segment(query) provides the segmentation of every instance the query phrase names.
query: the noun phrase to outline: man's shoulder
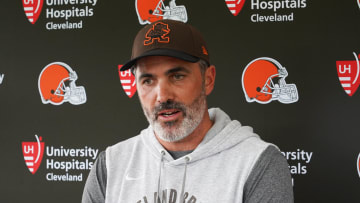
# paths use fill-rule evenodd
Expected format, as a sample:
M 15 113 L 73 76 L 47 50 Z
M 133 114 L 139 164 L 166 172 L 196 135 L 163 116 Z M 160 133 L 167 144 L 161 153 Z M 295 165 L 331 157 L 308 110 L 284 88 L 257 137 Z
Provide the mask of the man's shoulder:
M 238 140 L 237 146 L 243 149 L 247 147 L 246 151 L 250 151 L 248 152 L 260 150 L 261 152 L 263 151 L 270 145 L 276 146 L 271 143 L 264 141 L 257 133 L 253 132 L 253 131 L 252 127 L 248 126 L 242 126 L 239 121 L 235 120 L 232 121 L 236 127 L 233 127 L 231 133 L 234 136 L 238 136 L 238 138 L 233 138 Z
M 261 137 L 256 134 L 254 135 L 256 136 L 252 136 L 248 138 L 245 140 L 244 141 L 249 148 L 258 148 L 262 150 L 264 150 L 270 145 L 272 145 L 276 147 L 274 144 L 267 142 L 262 139 L 261 138 Z
M 119 142 L 111 146 L 107 147 L 106 152 L 106 156 L 113 155 L 117 156 L 119 154 L 126 154 L 134 152 L 134 151 L 146 148 L 145 145 L 146 140 L 145 142 L 146 137 L 148 137 L 151 130 L 150 128 L 145 128 L 147 129 L 142 130 L 139 134 L 135 136 Z
M 108 147 L 107 148 L 106 150 L 109 151 L 113 151 L 124 150 L 126 147 L 126 149 L 131 148 L 138 143 L 141 142 L 141 136 L 140 134 L 133 137 L 129 138 L 125 140 L 123 140 L 115 144 Z

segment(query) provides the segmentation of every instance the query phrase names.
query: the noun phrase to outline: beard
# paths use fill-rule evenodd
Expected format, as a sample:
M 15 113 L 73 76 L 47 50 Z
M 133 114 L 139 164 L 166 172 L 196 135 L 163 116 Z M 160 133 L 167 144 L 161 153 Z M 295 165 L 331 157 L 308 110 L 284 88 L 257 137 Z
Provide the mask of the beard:
M 186 105 L 180 102 L 170 101 L 164 102 L 154 107 L 151 111 L 142 106 L 145 115 L 149 123 L 152 127 L 156 135 L 161 139 L 168 142 L 175 142 L 181 140 L 185 138 L 193 132 L 198 126 L 202 120 L 205 112 L 207 109 L 206 101 L 205 90 L 203 89 L 199 96 L 193 100 L 192 104 Z M 158 119 L 158 115 L 161 110 L 174 109 L 178 111 L 182 112 L 183 118 L 182 120 L 177 119 L 173 121 L 167 122 L 160 122 Z

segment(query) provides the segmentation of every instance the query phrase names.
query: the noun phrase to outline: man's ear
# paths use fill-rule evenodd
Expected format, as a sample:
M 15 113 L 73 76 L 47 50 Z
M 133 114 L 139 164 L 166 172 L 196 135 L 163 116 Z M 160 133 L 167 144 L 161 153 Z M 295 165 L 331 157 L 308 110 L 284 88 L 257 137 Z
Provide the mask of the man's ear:
M 206 95 L 209 95 L 212 91 L 214 87 L 215 83 L 216 72 L 215 67 L 214 65 L 211 65 L 206 69 L 205 74 L 205 89 Z

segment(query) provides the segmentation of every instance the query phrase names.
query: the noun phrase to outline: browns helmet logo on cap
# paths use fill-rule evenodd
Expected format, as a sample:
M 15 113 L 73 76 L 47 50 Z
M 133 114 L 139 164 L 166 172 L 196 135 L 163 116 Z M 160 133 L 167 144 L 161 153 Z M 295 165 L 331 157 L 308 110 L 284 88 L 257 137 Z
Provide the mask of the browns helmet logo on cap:
M 144 45 L 148 45 L 153 44 L 155 40 L 160 43 L 169 43 L 170 40 L 168 36 L 167 35 L 169 34 L 170 30 L 168 24 L 163 23 L 161 22 L 157 22 L 159 23 L 155 23 L 147 32 L 145 36 Z

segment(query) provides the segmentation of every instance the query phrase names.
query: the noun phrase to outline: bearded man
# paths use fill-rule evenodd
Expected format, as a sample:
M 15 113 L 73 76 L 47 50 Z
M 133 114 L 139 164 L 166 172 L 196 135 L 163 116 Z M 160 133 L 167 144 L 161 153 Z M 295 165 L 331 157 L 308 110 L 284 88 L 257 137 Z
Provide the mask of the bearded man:
M 143 130 L 139 135 L 107 148 L 105 152 L 101 153 L 91 170 L 84 189 L 82 203 L 98 202 L 151 203 L 234 203 L 271 202 L 282 203 L 293 202 L 293 192 L 291 178 L 286 160 L 279 151 L 277 147 L 260 139 L 250 127 L 242 126 L 237 120 L 231 120 L 227 114 L 218 108 L 208 109 L 206 98 L 213 90 L 215 82 L 215 66 L 210 64 L 207 46 L 200 32 L 190 25 L 181 22 L 170 20 L 161 20 L 142 28 L 138 33 L 134 41 L 131 60 L 122 66 L 123 71 L 131 68 L 136 80 L 138 94 L 145 116 L 150 124 L 148 128 Z

